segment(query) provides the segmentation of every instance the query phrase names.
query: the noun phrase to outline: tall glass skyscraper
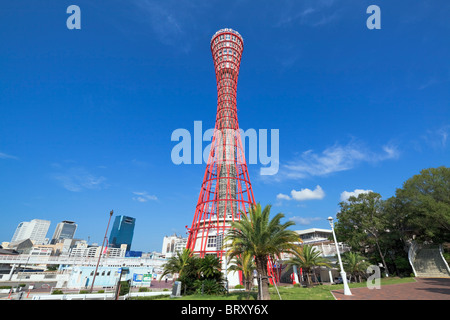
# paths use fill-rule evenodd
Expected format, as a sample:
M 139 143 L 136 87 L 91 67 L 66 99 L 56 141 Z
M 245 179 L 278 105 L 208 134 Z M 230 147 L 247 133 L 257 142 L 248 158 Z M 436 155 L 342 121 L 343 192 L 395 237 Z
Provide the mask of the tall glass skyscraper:
M 112 229 L 110 233 L 109 242 L 109 246 L 114 247 L 119 247 L 123 244 L 127 244 L 127 251 L 131 251 L 131 245 L 133 237 L 135 224 L 135 218 L 130 217 L 122 215 L 118 215 L 120 216 L 116 216 Z

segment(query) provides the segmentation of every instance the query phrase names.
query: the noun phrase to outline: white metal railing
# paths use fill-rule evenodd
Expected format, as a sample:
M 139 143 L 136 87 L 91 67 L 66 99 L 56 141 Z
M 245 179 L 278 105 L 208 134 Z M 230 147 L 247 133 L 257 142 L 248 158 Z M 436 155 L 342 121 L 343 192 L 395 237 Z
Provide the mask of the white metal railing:
M 334 243 L 332 244 L 326 244 L 316 245 L 315 248 L 317 248 L 321 253 L 322 251 L 323 256 L 328 256 L 326 257 L 337 255 L 336 247 Z M 344 244 L 340 243 L 338 243 L 339 252 L 341 253 L 345 252 L 350 251 L 350 247 Z
M 324 243 L 320 244 L 312 244 L 314 248 L 320 252 L 321 252 L 323 257 L 332 257 L 336 255 L 337 255 L 336 247 L 334 243 L 322 244 Z M 339 252 L 342 253 L 349 251 L 350 251 L 351 248 L 347 245 L 340 243 L 338 243 Z M 283 260 L 287 260 L 292 255 L 288 254 L 282 254 L 281 259 Z M 303 244 L 299 244 L 299 246 L 301 246 L 305 244 L 304 242 Z M 309 246 L 309 243 L 305 243 L 308 244 Z
M 440 256 L 442 259 L 449 274 L 450 274 L 450 268 L 446 260 L 443 255 L 443 247 L 441 243 L 439 246 L 439 252 Z
M 408 252 L 408 259 L 414 274 L 417 278 L 417 274 L 414 266 L 414 262 L 416 254 L 418 249 L 418 245 L 416 242 L 412 241 L 411 242 Z
M 170 295 L 173 293 L 170 291 L 154 291 L 150 292 L 135 292 L 127 294 L 123 297 L 126 299 L 130 297 L 140 297 L 153 296 L 166 295 Z
M 113 293 L 92 293 L 87 294 L 62 294 L 40 295 L 33 295 L 32 300 L 80 300 L 97 299 L 101 299 L 105 300 L 109 298 L 109 299 L 113 299 L 116 295 Z
M 115 298 L 115 293 L 89 293 L 87 294 L 69 294 L 33 295 L 31 299 L 34 300 L 88 300 L 95 299 L 99 300 L 103 299 L 104 300 L 111 299 Z M 153 292 L 139 292 L 129 293 L 123 296 L 122 296 L 121 300 L 136 297 L 156 296 L 163 295 L 170 295 L 172 291 L 155 291 Z

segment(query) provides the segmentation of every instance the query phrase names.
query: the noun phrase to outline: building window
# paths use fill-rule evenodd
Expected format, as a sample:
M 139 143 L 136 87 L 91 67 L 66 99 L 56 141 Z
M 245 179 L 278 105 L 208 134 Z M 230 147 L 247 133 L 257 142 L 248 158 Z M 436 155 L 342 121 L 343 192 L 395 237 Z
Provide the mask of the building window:
M 207 247 L 210 248 L 214 247 L 215 249 L 216 245 L 216 236 L 208 236 Z

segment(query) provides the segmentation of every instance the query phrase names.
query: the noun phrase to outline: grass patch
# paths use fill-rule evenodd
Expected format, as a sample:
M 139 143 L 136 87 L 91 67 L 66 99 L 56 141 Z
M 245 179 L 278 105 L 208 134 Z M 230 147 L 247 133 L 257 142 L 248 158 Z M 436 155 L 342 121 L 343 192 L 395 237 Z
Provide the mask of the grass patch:
M 343 290 L 343 284 L 338 285 L 319 285 L 311 288 L 291 287 L 293 286 L 285 287 L 277 287 L 282 300 L 335 300 L 331 292 L 332 290 Z M 231 292 L 226 295 L 203 295 L 197 294 L 185 296 L 178 298 L 170 298 L 170 296 L 146 297 L 140 297 L 135 299 L 144 300 L 233 300 L 252 301 L 256 300 L 257 293 L 254 291 L 249 293 L 241 291 L 237 292 Z M 396 284 L 414 282 L 415 278 L 404 278 L 393 277 L 389 278 L 381 278 L 381 286 Z M 279 300 L 279 296 L 275 287 L 270 287 L 269 289 L 271 300 Z M 352 288 L 366 287 L 366 282 L 360 283 L 349 283 L 350 290 Z
M 331 292 L 331 291 L 338 290 L 343 290 L 344 288 L 343 284 L 339 284 L 337 285 L 320 285 L 310 288 L 287 287 L 283 287 L 279 288 L 279 290 L 282 300 L 335 300 Z M 403 278 L 394 277 L 390 278 L 381 278 L 381 286 L 388 285 L 413 282 L 416 280 L 413 278 Z M 363 282 L 359 283 L 350 283 L 348 288 L 358 288 L 367 286 L 367 282 Z M 270 288 L 271 300 L 279 300 L 279 297 L 275 289 L 276 288 Z

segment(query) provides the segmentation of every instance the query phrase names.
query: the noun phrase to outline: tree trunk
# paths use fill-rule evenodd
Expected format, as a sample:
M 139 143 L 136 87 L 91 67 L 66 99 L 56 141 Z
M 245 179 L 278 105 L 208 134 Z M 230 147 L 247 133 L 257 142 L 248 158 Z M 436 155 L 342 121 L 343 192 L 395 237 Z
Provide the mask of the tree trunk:
M 255 257 L 255 263 L 258 275 L 258 295 L 257 299 L 260 300 L 270 300 L 269 287 L 269 285 L 267 273 L 267 257 Z
M 243 274 L 243 278 L 245 289 L 246 291 L 250 291 L 251 287 L 251 283 L 252 279 L 251 280 L 251 275 L 244 276 Z
M 312 270 L 308 269 L 306 271 L 305 269 L 307 281 L 307 285 L 308 289 L 310 287 L 312 287 L 311 275 L 311 271 Z
M 383 265 L 385 269 L 385 271 L 387 276 L 389 275 L 389 271 L 387 265 L 385 261 L 384 256 L 381 251 L 381 249 L 379 245 L 378 239 L 375 236 L 376 243 L 379 253 L 380 256 L 382 260 Z
M 246 299 L 249 300 L 250 298 L 251 283 L 252 279 L 252 275 L 251 274 L 245 275 L 243 272 L 242 274 L 242 278 L 244 286 L 244 289 L 247 294 L 247 295 Z

